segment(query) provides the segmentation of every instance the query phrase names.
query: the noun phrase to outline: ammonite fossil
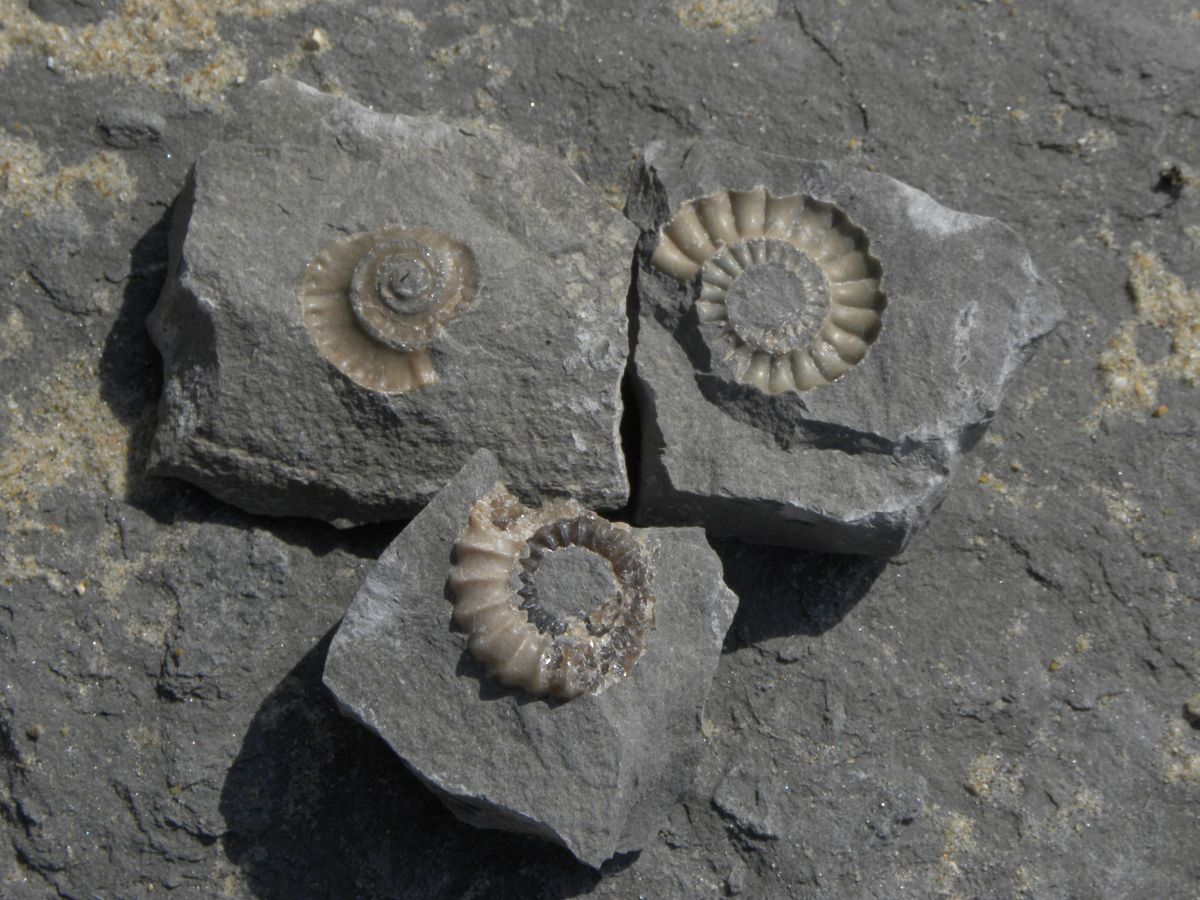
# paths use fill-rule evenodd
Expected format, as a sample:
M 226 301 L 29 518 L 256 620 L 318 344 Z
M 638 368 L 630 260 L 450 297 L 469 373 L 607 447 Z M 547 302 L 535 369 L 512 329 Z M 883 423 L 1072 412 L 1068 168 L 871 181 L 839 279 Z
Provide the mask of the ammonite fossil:
M 587 692 L 599 692 L 631 672 L 644 650 L 655 619 L 649 552 L 626 525 L 608 521 L 572 500 L 555 500 L 539 508 L 526 508 L 500 484 L 473 506 L 455 548 L 456 559 L 450 575 L 454 619 L 468 635 L 468 650 L 501 682 L 534 695 L 573 698 Z M 604 580 L 594 582 L 597 593 L 584 608 L 571 609 L 560 596 L 549 596 L 540 583 L 542 570 L 573 553 L 586 555 L 588 563 L 598 563 Z M 576 578 L 576 589 L 588 581 Z
M 860 362 L 880 333 L 886 300 L 881 290 L 882 266 L 870 253 L 867 236 L 837 208 L 801 194 L 776 198 L 761 186 L 747 191 L 725 191 L 683 203 L 662 230 L 651 263 L 684 284 L 693 285 L 698 273 L 700 285 L 695 305 L 702 335 L 716 362 L 731 368 L 734 379 L 769 394 L 804 391 L 834 381 Z
M 389 226 L 343 238 L 325 247 L 307 266 L 299 294 L 304 324 L 320 354 L 356 383 L 376 392 L 399 393 L 426 386 L 437 381 L 427 346 L 441 325 L 461 314 L 474 298 L 478 284 L 474 255 L 466 245 L 441 232 L 429 228 Z

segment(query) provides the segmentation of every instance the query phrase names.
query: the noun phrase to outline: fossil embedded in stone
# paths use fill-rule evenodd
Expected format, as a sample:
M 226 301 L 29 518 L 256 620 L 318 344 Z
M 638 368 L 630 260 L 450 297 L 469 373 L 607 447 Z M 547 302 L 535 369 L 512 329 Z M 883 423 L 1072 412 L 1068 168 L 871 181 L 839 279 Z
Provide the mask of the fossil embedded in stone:
M 303 322 L 320 354 L 356 383 L 373 391 L 399 393 L 419 388 L 437 381 L 427 346 L 442 325 L 461 314 L 473 300 L 478 284 L 475 258 L 468 246 L 441 232 L 429 228 L 389 226 L 343 238 L 325 247 L 308 263 L 300 291 Z
M 501 682 L 534 695 L 573 698 L 588 692 L 597 693 L 631 672 L 644 651 L 655 619 L 648 550 L 628 526 L 608 521 L 572 500 L 555 500 L 539 508 L 526 508 L 501 485 L 474 504 L 455 548 L 455 563 L 450 574 L 454 619 L 468 634 L 468 650 Z M 585 604 L 572 608 L 570 598 L 587 597 Z
M 724 191 L 682 204 L 661 231 L 651 264 L 691 288 L 700 277 L 694 305 L 701 333 L 717 365 L 731 370 L 734 380 L 770 394 L 801 392 L 835 381 L 864 359 L 872 343 L 878 338 L 887 301 L 881 289 L 882 264 L 870 254 L 868 237 L 840 209 L 803 194 L 775 197 L 761 186 L 748 191 Z

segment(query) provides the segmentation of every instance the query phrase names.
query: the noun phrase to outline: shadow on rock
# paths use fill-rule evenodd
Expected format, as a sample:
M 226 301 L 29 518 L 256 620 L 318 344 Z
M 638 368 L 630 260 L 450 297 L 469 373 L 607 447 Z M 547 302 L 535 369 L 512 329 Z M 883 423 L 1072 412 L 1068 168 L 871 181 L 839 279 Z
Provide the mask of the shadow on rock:
M 567 851 L 534 838 L 480 830 L 459 823 L 402 763 L 378 737 L 341 715 L 320 681 L 332 631 L 276 687 L 255 716 L 223 787 L 219 806 L 228 828 L 222 839 L 226 855 L 246 873 L 249 888 L 261 898 L 369 897 L 374 898 L 426 898 L 484 896 L 491 898 L 570 897 L 591 891 L 602 876 L 574 860 Z M 633 861 L 626 856 L 608 864 L 618 869 Z
M 129 448 L 126 465 L 130 504 L 161 522 L 174 521 L 205 495 L 180 481 L 149 477 L 145 471 L 157 418 L 157 406 L 162 386 L 162 368 L 160 356 L 151 341 L 145 323 L 160 294 L 167 274 L 168 242 L 173 210 L 169 208 L 138 240 L 131 251 L 121 308 L 106 338 L 100 361 L 100 389 L 102 398 L 129 433 Z
M 730 538 L 709 540 L 723 562 L 726 583 L 739 598 L 740 606 L 726 640 L 726 650 L 776 637 L 798 635 L 816 637 L 836 626 L 868 592 L 887 564 L 885 559 L 847 555 L 812 553 L 793 549 L 752 545 Z
M 227 505 L 197 487 L 179 479 L 147 475 L 146 467 L 157 421 L 157 408 L 163 381 L 162 361 L 147 331 L 147 319 L 159 299 L 168 271 L 168 241 L 174 208 L 170 208 L 138 239 L 131 252 L 121 309 L 106 338 L 100 362 L 100 388 L 102 398 L 129 433 L 129 448 L 126 463 L 129 504 L 164 525 L 182 521 L 200 521 L 246 528 L 263 527 L 290 544 L 306 547 L 319 556 L 335 548 L 344 548 L 365 558 L 376 558 L 405 523 L 399 522 L 370 524 L 341 530 L 317 520 L 253 515 Z

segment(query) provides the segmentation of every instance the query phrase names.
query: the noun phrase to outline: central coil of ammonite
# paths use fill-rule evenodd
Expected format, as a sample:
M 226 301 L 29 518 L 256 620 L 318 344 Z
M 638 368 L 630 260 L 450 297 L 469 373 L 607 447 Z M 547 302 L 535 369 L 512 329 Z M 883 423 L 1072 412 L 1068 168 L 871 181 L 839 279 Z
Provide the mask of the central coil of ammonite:
M 671 220 L 661 228 L 651 264 L 689 287 L 699 283 L 694 305 L 701 333 L 718 371 L 728 372 L 735 381 L 771 394 L 802 392 L 837 380 L 866 357 L 871 344 L 878 338 L 887 301 L 881 289 L 882 266 L 870 252 L 867 235 L 835 206 L 801 194 L 777 197 L 760 186 L 747 191 L 724 191 L 682 203 Z
M 728 326 L 745 345 L 759 347 L 773 354 L 786 353 L 806 347 L 818 333 L 824 319 L 829 288 L 828 280 L 818 265 L 796 247 L 783 241 L 754 238 L 741 245 L 754 262 L 735 279 L 730 279 L 723 300 Z M 713 261 L 714 270 L 707 275 L 711 282 L 723 281 L 724 271 Z
M 401 393 L 434 383 L 437 379 L 427 347 L 440 328 L 468 308 L 478 288 L 475 256 L 465 244 L 439 231 L 423 227 L 389 226 L 341 239 L 325 247 L 307 266 L 300 293 L 303 321 L 318 351 L 330 362 L 360 386 L 386 393 Z
M 500 682 L 532 694 L 569 698 L 601 691 L 631 672 L 644 650 L 655 619 L 649 553 L 627 526 L 606 520 L 571 500 L 554 501 L 536 509 L 525 507 L 500 485 L 472 507 L 455 549 L 455 564 L 450 575 L 454 620 L 468 633 L 468 649 Z M 610 577 L 580 609 L 563 608 L 561 597 L 545 597 L 538 575 L 560 555 L 584 553 Z

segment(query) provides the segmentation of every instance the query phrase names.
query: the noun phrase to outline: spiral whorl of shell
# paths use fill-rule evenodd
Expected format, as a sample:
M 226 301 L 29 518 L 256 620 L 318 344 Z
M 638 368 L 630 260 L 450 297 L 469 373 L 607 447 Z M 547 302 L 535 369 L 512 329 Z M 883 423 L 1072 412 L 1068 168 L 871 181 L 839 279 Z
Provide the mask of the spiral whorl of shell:
M 468 635 L 468 651 L 501 682 L 536 696 L 572 698 L 588 692 L 597 693 L 631 672 L 644 650 L 655 619 L 648 552 L 626 525 L 609 522 L 572 500 L 554 501 L 540 508 L 526 508 L 500 484 L 473 506 L 455 548 L 455 563 L 450 574 L 454 619 Z M 589 609 L 566 613 L 538 594 L 536 574 L 549 557 L 571 547 L 596 555 L 611 574 L 617 590 L 613 596 L 598 597 Z
M 724 191 L 683 203 L 662 230 L 651 260 L 656 268 L 690 287 L 700 275 L 695 307 L 703 337 L 716 362 L 731 368 L 735 380 L 770 394 L 805 391 L 835 381 L 863 359 L 879 335 L 887 299 L 881 290 L 882 266 L 870 253 L 868 238 L 840 209 L 801 194 L 776 198 L 761 186 L 747 191 Z
M 461 314 L 474 298 L 478 283 L 474 256 L 468 246 L 434 229 L 389 226 L 341 239 L 323 248 L 307 266 L 300 292 L 302 318 L 311 339 L 322 356 L 360 386 L 383 393 L 402 393 L 437 381 L 427 346 L 441 325 Z

